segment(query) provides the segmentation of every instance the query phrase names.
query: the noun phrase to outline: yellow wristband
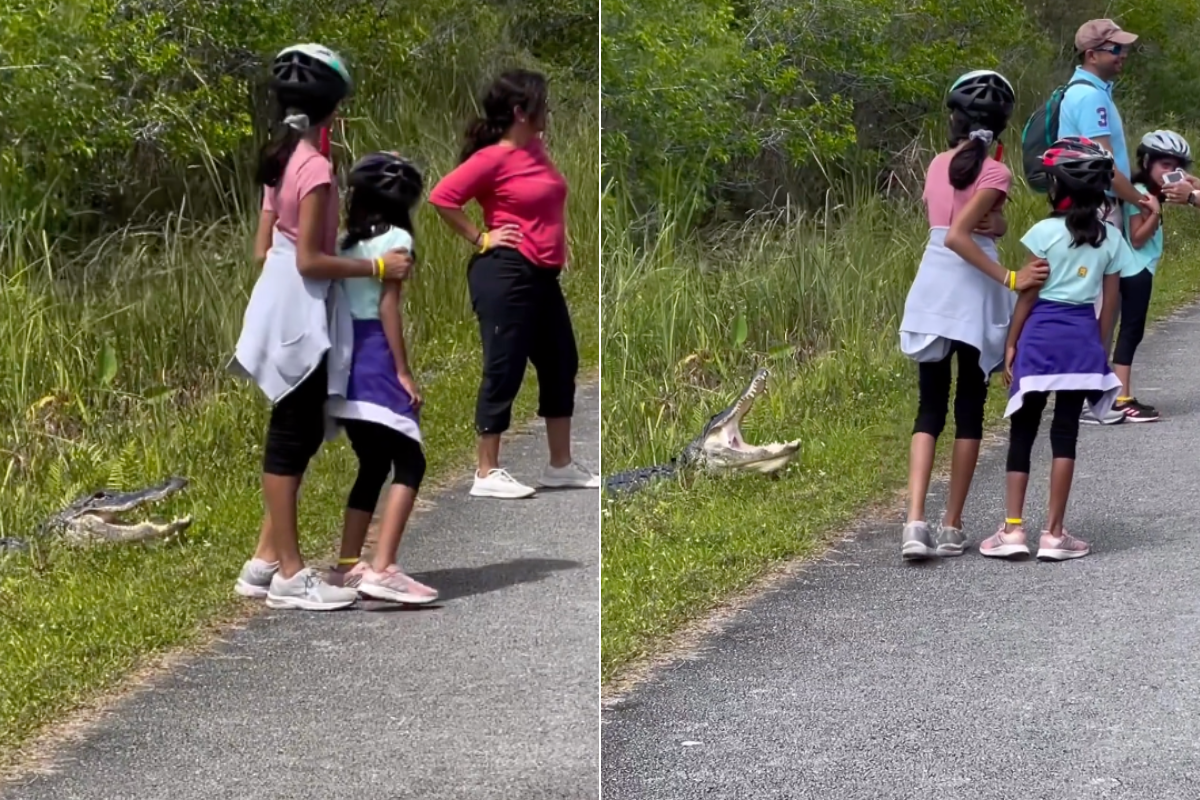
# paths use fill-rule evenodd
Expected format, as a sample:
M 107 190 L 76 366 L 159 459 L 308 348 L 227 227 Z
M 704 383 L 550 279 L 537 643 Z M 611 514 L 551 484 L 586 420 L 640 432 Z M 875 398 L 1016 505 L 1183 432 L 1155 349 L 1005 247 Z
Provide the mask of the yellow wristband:
M 1009 289 L 1016 291 L 1016 282 L 1017 276 L 1015 272 L 1010 271 L 1007 283 Z
M 383 257 L 375 258 L 376 276 L 378 280 L 383 281 L 385 274 L 385 263 Z
M 485 252 L 488 248 L 490 240 L 489 233 L 488 231 L 484 231 L 481 233 L 480 244 L 480 248 L 479 252 L 481 253 Z
M 1023 522 L 1023 518 L 1015 518 L 1017 519 L 1010 518 L 1006 518 L 1006 523 L 1013 525 L 1018 525 Z

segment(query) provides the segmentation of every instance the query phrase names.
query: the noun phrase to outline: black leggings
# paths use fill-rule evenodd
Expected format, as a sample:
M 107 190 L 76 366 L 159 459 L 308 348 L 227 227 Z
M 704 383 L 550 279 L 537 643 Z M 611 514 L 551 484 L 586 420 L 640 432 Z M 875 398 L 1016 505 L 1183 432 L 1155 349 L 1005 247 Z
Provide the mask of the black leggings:
M 313 373 L 273 406 L 266 436 L 262 470 L 267 474 L 290 477 L 299 477 L 305 473 L 308 465 L 323 443 L 325 427 L 325 404 L 328 394 L 328 382 L 326 362 L 323 358 L 321 363 Z
M 919 403 L 913 434 L 926 433 L 937 439 L 944 429 L 948 413 L 951 382 L 951 360 L 957 353 L 958 371 L 954 400 L 955 438 L 963 440 L 982 440 L 983 422 L 988 388 L 985 376 L 979 363 L 980 352 L 972 346 L 955 341 L 946 357 L 936 362 L 918 363 Z
M 521 386 L 528 362 L 532 362 L 537 373 L 539 393 L 538 417 L 551 418 L 572 417 L 574 408 L 575 384 L 579 361 L 570 315 L 559 281 L 560 270 L 537 267 L 514 249 L 498 248 L 472 258 L 467 273 L 472 306 L 479 322 L 483 354 L 482 381 L 477 400 L 475 425 L 478 434 L 500 434 L 510 427 L 512 404 Z
M 1024 395 L 1022 407 L 1010 417 L 1010 441 L 1007 459 L 1007 471 L 1028 474 L 1030 470 L 1031 454 L 1048 398 L 1048 392 L 1034 392 Z M 1050 430 L 1050 439 L 1053 458 L 1075 459 L 1081 411 L 1089 392 L 1077 390 L 1055 392 L 1055 408 Z
M 426 460 L 420 444 L 408 436 L 384 425 L 360 420 L 343 420 L 343 425 L 359 462 L 358 474 L 346 505 L 351 509 L 372 512 L 376 509 L 381 491 L 391 472 L 393 483 L 411 488 L 415 492 L 419 490 L 426 468 Z
M 1153 285 L 1153 275 L 1147 268 L 1136 275 L 1120 278 L 1121 310 L 1121 321 L 1112 364 L 1124 366 L 1131 366 L 1137 348 L 1143 339 Z

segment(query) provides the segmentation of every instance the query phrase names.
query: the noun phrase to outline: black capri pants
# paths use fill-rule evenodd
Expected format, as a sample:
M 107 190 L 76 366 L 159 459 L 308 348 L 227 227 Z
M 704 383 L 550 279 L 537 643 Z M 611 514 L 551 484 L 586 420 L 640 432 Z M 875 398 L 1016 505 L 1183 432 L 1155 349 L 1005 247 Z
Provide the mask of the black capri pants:
M 266 474 L 289 477 L 301 477 L 306 471 L 309 463 L 324 442 L 325 420 L 325 405 L 328 394 L 328 378 L 326 361 L 323 357 L 320 365 L 305 379 L 272 408 L 264 447 L 263 470 Z
M 1137 348 L 1143 340 L 1153 285 L 1153 275 L 1147 268 L 1136 275 L 1120 278 L 1120 294 L 1121 298 L 1120 313 L 1121 321 L 1113 358 L 1113 365 L 1131 366 Z
M 536 266 L 515 249 L 497 248 L 473 257 L 468 267 L 468 282 L 472 306 L 479 322 L 483 354 L 482 380 L 476 404 L 476 431 L 480 434 L 498 434 L 507 430 L 511 423 L 512 404 L 521 386 L 528 362 L 535 367 L 539 389 L 538 416 L 545 418 L 572 417 L 579 358 L 569 311 L 559 281 L 561 270 Z
M 407 486 L 415 492 L 419 490 L 426 468 L 426 460 L 420 444 L 410 437 L 385 425 L 361 420 L 343 420 L 342 422 L 359 463 L 358 475 L 348 498 L 347 507 L 371 513 L 376 509 L 381 491 L 390 474 L 394 485 Z
M 918 363 L 919 402 L 913 433 L 929 434 L 936 440 L 943 432 L 949 411 L 951 380 L 951 359 L 957 357 L 958 372 L 954 400 L 955 438 L 963 440 L 982 440 L 984 412 L 988 388 L 987 381 L 980 364 L 980 351 L 969 344 L 953 341 L 949 353 L 939 361 Z
M 1035 392 L 1024 395 L 1022 407 L 1010 417 L 1010 441 L 1007 459 L 1007 471 L 1028 474 L 1030 470 L 1031 454 L 1048 398 L 1048 392 Z M 1050 439 L 1053 458 L 1075 459 L 1081 411 L 1090 393 L 1079 390 L 1055 392 L 1055 407 L 1050 430 Z

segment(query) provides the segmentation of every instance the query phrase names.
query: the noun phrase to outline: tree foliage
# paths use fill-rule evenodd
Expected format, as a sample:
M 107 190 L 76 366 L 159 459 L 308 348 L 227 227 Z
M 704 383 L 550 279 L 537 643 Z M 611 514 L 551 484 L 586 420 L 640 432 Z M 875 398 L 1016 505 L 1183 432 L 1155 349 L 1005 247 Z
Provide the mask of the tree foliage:
M 110 0 L 39 2 L 9 0 L 0 11 L 0 178 L 9 197 L 23 189 L 48 201 L 42 205 L 71 211 L 102 210 L 122 219 L 133 212 L 129 205 L 144 206 L 146 192 L 185 181 L 198 171 L 243 160 L 263 124 L 262 82 L 266 61 L 284 45 L 315 40 L 339 50 L 351 63 L 358 97 L 369 96 L 394 81 L 414 81 L 433 73 L 451 77 L 436 83 L 471 97 L 479 67 L 522 55 L 515 51 L 536 49 L 550 70 L 563 77 L 595 74 L 596 7 L 580 0 L 526 4 L 445 0 L 434 5 L 384 0 L 230 0 Z M 589 11 L 593 34 L 591 50 L 583 47 Z M 435 97 L 430 101 L 451 105 L 456 98 Z M 520 42 L 508 34 L 520 31 Z
M 1073 33 L 1086 19 L 1112 17 L 1143 38 L 1117 91 L 1128 118 L 1191 118 L 1200 98 L 1200 56 L 1192 45 L 1200 31 L 1200 0 L 1164 0 L 1151 4 L 1122 0 L 1083 0 L 1070 4 L 1046 0 L 738 0 L 615 0 L 605 3 L 602 45 L 604 133 L 608 166 L 634 197 L 648 203 L 675 190 L 681 176 L 701 188 L 712 203 L 751 183 L 760 185 L 759 204 L 788 180 L 829 185 L 842 168 L 874 164 L 884 166 L 945 114 L 941 101 L 952 78 L 972 68 L 1000 69 L 1017 85 L 1021 110 L 1008 137 L 1015 140 L 1025 113 L 1073 69 Z

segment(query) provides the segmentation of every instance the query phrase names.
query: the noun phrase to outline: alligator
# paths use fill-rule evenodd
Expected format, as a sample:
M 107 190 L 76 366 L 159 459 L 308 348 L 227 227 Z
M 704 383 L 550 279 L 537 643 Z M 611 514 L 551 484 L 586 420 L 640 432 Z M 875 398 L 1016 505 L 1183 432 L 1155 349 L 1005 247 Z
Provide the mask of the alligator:
M 145 504 L 158 502 L 185 489 L 188 484 L 187 479 L 173 476 L 157 485 L 131 492 L 103 490 L 79 498 L 64 509 L 45 520 L 36 530 L 34 536 L 43 539 L 55 538 L 71 546 L 83 546 L 99 543 L 124 543 L 169 537 L 183 531 L 192 524 L 190 516 L 166 522 L 143 521 L 139 522 L 125 522 L 121 516 Z M 0 539 L 0 552 L 28 550 L 30 543 L 27 539 L 7 537 Z
M 761 368 L 753 377 L 748 386 L 733 403 L 710 418 L 699 435 L 684 448 L 681 454 L 667 463 L 628 470 L 608 477 L 605 481 L 605 489 L 611 492 L 628 492 L 638 490 L 654 480 L 674 475 L 686 469 L 701 470 L 711 472 L 750 472 L 773 476 L 785 467 L 800 449 L 801 441 L 753 445 L 745 441 L 740 430 L 740 423 L 752 407 L 757 396 L 765 389 L 769 371 Z

